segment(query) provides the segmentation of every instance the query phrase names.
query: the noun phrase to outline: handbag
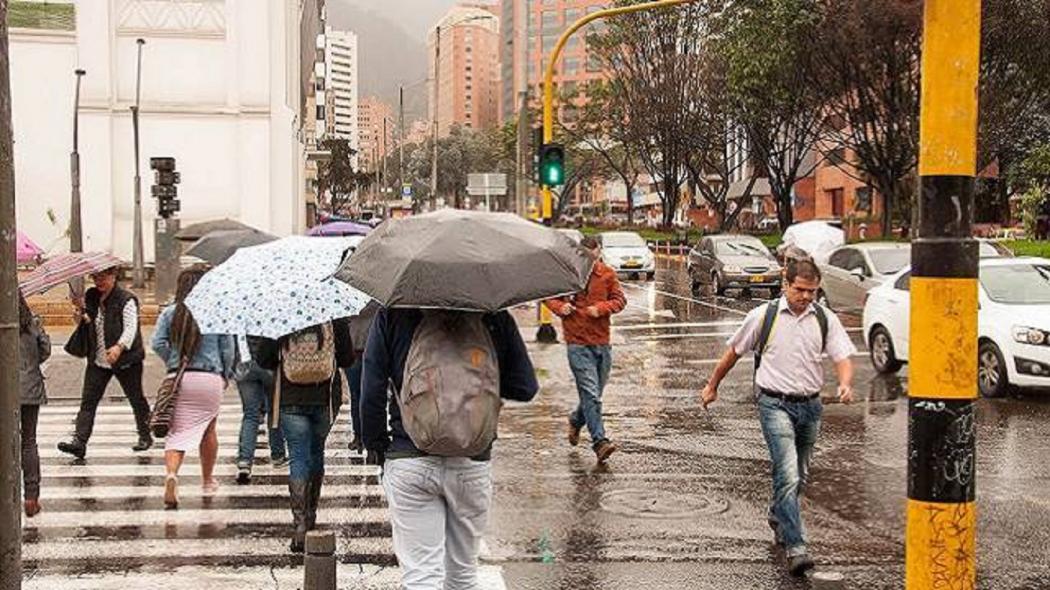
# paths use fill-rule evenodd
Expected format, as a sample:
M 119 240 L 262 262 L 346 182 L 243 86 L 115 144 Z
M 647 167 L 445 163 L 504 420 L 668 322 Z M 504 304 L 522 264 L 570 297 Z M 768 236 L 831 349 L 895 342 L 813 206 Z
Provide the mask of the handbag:
M 174 411 L 179 389 L 188 361 L 184 358 L 180 363 L 178 370 L 175 374 L 166 376 L 159 387 L 155 402 L 150 415 L 149 426 L 152 436 L 156 438 L 165 438 L 169 432 L 173 419 Z
M 80 322 L 76 329 L 71 335 L 64 346 L 64 349 L 67 354 L 76 358 L 85 358 L 90 354 L 91 332 L 91 325 L 87 322 Z

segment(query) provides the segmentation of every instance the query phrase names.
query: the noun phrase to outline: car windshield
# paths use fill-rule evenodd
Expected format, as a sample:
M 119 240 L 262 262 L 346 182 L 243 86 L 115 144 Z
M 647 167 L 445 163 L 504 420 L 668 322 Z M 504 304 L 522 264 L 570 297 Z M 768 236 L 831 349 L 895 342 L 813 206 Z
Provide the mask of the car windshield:
M 990 298 L 994 301 L 1006 304 L 1050 304 L 1050 266 L 1042 264 L 1013 264 L 1001 266 L 988 266 L 980 268 L 980 282 Z
M 909 248 L 891 248 L 887 249 L 873 249 L 868 251 L 869 256 L 878 274 L 892 274 L 897 272 L 910 264 L 911 252 Z
M 728 240 L 717 242 L 716 249 L 716 253 L 720 255 L 741 256 L 746 256 L 769 257 L 769 252 L 761 242 L 756 240 Z
M 638 234 L 632 233 L 617 233 L 613 234 L 602 234 L 602 246 L 607 248 L 610 247 L 646 247 L 646 243 Z

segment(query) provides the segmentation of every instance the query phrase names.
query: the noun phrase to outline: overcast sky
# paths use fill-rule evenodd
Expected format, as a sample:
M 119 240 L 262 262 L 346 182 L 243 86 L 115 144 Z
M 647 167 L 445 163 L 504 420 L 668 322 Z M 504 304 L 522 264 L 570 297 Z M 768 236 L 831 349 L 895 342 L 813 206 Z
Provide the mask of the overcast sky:
M 327 0 L 341 2 L 373 12 L 401 25 L 407 33 L 418 39 L 424 40 L 427 32 L 449 8 L 457 4 L 457 0 Z

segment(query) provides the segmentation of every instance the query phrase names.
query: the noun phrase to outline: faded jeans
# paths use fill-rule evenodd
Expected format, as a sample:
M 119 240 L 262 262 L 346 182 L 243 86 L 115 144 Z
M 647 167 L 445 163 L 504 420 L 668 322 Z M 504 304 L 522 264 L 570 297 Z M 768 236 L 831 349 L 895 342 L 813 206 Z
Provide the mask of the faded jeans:
M 492 499 L 492 478 L 490 461 L 474 461 L 468 458 L 427 456 L 416 458 L 388 459 L 385 463 L 382 480 L 390 511 L 395 552 L 403 571 L 401 586 L 402 590 L 478 590 L 477 558 Z
M 578 429 L 586 425 L 590 434 L 592 442 L 595 446 L 606 438 L 602 414 L 602 395 L 608 380 L 612 362 L 610 345 L 583 345 L 569 344 L 567 348 L 569 364 L 575 379 L 579 398 L 579 406 L 569 416 L 570 423 Z
M 290 463 L 289 480 L 305 481 L 317 475 L 323 475 L 325 471 L 324 454 L 327 439 L 331 426 L 329 415 L 330 410 L 324 405 L 285 405 L 280 408 L 280 420 L 288 445 Z
M 285 438 L 281 428 L 269 429 L 271 410 L 270 393 L 274 383 L 274 372 L 263 369 L 253 362 L 246 376 L 237 382 L 238 389 L 242 402 L 243 414 L 239 438 L 238 465 L 246 464 L 250 466 L 254 461 L 259 423 L 261 414 L 265 416 L 264 421 L 267 427 L 270 456 L 273 460 L 286 457 Z
M 760 421 L 772 463 L 772 482 L 773 496 L 769 512 L 769 521 L 776 531 L 778 540 L 785 546 L 789 557 L 806 553 L 806 532 L 801 518 L 800 499 L 809 478 L 809 467 L 813 449 L 819 433 L 823 408 L 819 398 L 799 402 L 785 401 L 765 395 L 759 395 L 758 402 Z

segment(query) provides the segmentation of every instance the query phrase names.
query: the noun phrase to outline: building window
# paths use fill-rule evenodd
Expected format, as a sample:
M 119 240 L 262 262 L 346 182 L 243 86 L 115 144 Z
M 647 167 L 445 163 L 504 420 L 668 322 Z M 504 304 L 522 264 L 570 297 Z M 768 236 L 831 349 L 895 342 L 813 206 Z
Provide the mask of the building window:
M 558 35 L 544 35 L 543 37 L 542 52 L 546 55 L 550 53 L 554 48 L 557 43 L 558 39 Z
M 577 8 L 569 8 L 564 11 L 564 22 L 568 25 L 576 22 L 580 18 L 582 11 Z
M 322 105 L 316 105 L 316 120 L 325 120 L 325 107 L 322 103 Z
M 858 211 L 870 214 L 872 211 L 872 189 L 869 187 L 861 187 L 856 189 L 854 209 Z
M 844 198 L 843 189 L 839 188 L 825 191 L 826 194 L 830 202 L 832 217 L 842 218 L 844 211 Z
M 580 65 L 580 59 L 577 57 L 566 57 L 563 62 L 563 74 L 566 76 L 574 76 L 579 73 Z
M 548 10 L 542 12 L 541 24 L 543 32 L 554 30 L 560 26 L 559 17 L 558 13 L 555 11 Z
M 468 47 L 465 47 L 465 53 L 469 54 L 472 53 L 472 49 L 470 46 L 466 46 Z

